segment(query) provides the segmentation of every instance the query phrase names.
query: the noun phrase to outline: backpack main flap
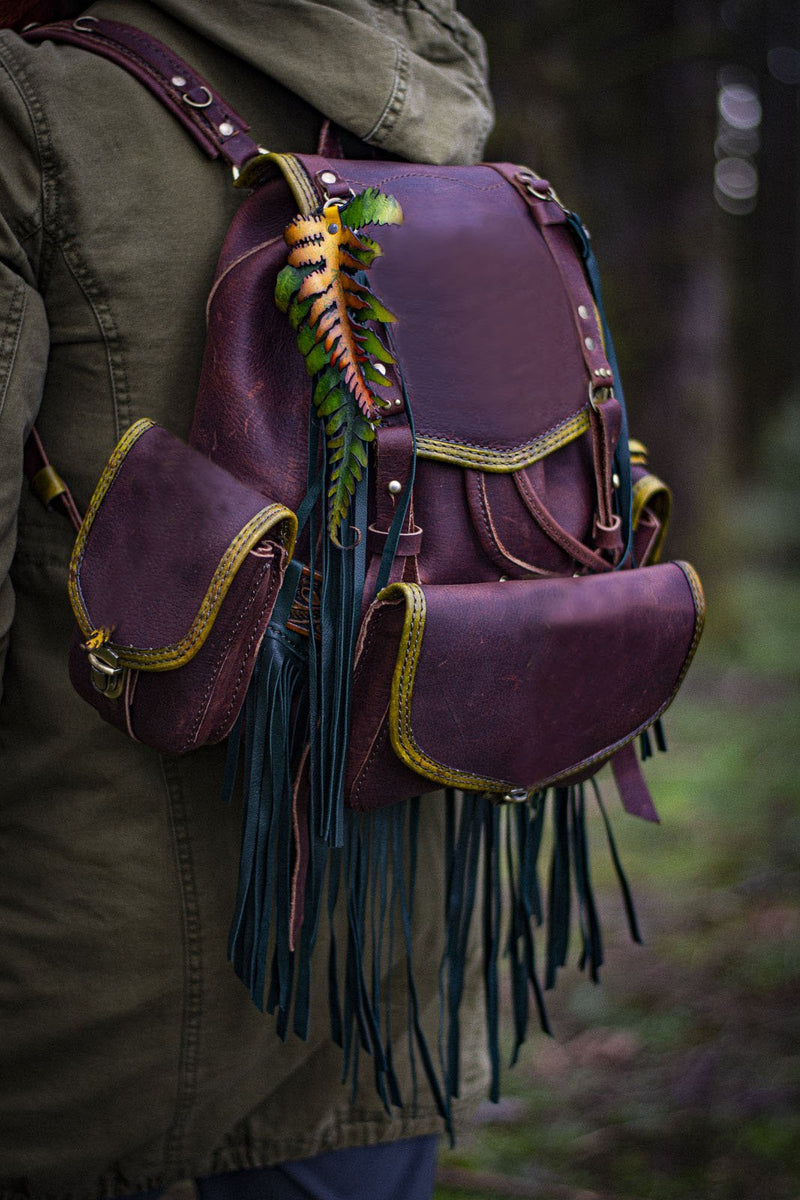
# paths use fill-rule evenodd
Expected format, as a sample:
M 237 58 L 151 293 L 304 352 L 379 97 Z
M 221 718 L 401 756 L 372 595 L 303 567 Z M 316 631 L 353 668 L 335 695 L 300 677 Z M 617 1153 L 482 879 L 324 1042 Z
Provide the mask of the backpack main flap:
M 396 317 L 391 336 L 414 418 L 419 456 L 500 473 L 520 469 L 584 434 L 589 427 L 588 379 L 572 303 L 552 255 L 522 195 L 490 165 L 443 166 L 367 160 L 337 160 L 335 166 L 355 193 L 374 187 L 396 197 L 403 210 L 403 223 L 371 229 L 382 251 L 369 270 L 375 294 Z M 209 340 L 191 440 L 249 479 L 265 479 L 292 505 L 301 501 L 306 486 L 305 425 L 296 418 L 310 404 L 310 382 L 289 321 L 272 303 L 277 275 L 286 262 L 289 248 L 276 232 L 276 214 L 289 221 L 273 181 L 253 191 L 240 208 L 226 240 L 209 303 Z M 398 370 L 389 366 L 382 396 L 401 413 L 405 402 Z M 325 169 L 326 160 L 304 155 L 286 156 L 306 181 Z M 306 212 L 320 202 L 311 187 Z M 267 397 L 267 403 L 253 404 L 253 396 Z M 246 435 L 239 414 L 247 412 Z
M 433 783 L 462 789 L 506 792 L 518 789 L 534 790 L 593 770 L 657 719 L 675 696 L 699 641 L 704 617 L 704 599 L 697 575 L 687 563 L 670 564 L 593 576 L 456 585 L 394 584 L 379 593 L 362 636 L 363 655 L 356 674 L 364 680 L 392 671 L 387 724 L 394 754 L 409 768 Z
M 102 630 L 102 643 L 114 648 L 121 666 L 161 672 L 180 667 L 192 660 L 207 639 L 232 584 L 248 560 L 256 568 L 272 542 L 277 557 L 282 559 L 281 548 L 291 555 L 296 531 L 296 516 L 281 504 L 265 503 L 264 497 L 151 421 L 142 419 L 127 431 L 113 453 L 96 488 L 73 551 L 69 575 L 70 600 L 81 632 L 86 639 Z

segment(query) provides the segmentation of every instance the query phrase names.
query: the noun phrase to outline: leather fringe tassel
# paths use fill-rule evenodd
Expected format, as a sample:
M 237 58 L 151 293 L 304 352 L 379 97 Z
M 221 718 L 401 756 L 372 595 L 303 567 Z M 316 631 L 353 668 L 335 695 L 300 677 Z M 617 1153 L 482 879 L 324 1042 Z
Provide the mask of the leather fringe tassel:
M 420 799 L 410 800 L 366 815 L 345 810 L 343 847 L 332 847 L 311 830 L 310 862 L 305 885 L 304 923 L 296 950 L 290 949 L 290 900 L 291 816 L 275 803 L 277 775 L 255 751 L 276 717 L 275 709 L 264 711 L 260 687 L 248 701 L 243 729 L 246 763 L 243 868 L 230 954 L 257 1003 L 263 1003 L 269 942 L 271 961 L 266 1009 L 276 1012 L 278 1032 L 285 1036 L 291 1022 L 297 1036 L 308 1036 L 313 954 L 322 912 L 326 910 L 330 936 L 327 970 L 332 1038 L 342 1048 L 342 1077 L 355 1099 L 361 1055 L 369 1056 L 376 1091 L 387 1113 L 407 1102 L 416 1111 L 420 1081 L 424 1080 L 452 1140 L 452 1101 L 460 1095 L 461 1008 L 466 989 L 471 931 L 479 909 L 491 1100 L 500 1098 L 502 975 L 507 968 L 512 1024 L 509 1061 L 516 1062 L 534 1012 L 543 1031 L 551 1033 L 536 956 L 535 927 L 545 926 L 545 987 L 551 987 L 568 956 L 573 921 L 578 927 L 580 967 L 596 980 L 603 958 L 600 924 L 591 882 L 584 784 L 534 794 L 519 804 L 497 804 L 487 795 L 446 791 L 444 945 L 439 967 L 439 1018 L 437 1043 L 432 1051 L 423 1023 L 413 952 Z M 404 994 L 411 1096 L 402 1096 L 395 1059 L 397 996 Z M 596 782 L 592 779 L 634 940 L 641 941 L 630 893 Z M 298 705 L 292 683 L 301 666 L 284 656 L 273 692 L 281 695 L 279 726 Z M 545 844 L 550 851 L 546 898 L 542 892 L 539 869 Z M 264 681 L 276 667 L 269 650 L 258 664 Z M 291 734 L 286 744 L 296 753 Z

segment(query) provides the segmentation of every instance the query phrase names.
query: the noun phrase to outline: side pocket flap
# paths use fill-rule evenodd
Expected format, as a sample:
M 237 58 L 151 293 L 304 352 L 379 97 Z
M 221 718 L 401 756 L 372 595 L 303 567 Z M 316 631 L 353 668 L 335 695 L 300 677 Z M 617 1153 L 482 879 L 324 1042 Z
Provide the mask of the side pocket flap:
M 246 562 L 270 553 L 269 542 L 291 554 L 296 532 L 295 514 L 280 504 L 265 502 L 264 497 L 153 422 L 144 419 L 131 427 L 120 441 L 101 476 L 74 547 L 69 574 L 69 594 L 76 620 L 85 639 L 97 631 L 117 652 L 121 666 L 158 671 L 169 670 L 189 662 L 205 642 L 232 583 Z
M 687 670 L 702 631 L 705 601 L 697 575 L 688 563 L 671 564 L 585 577 L 451 586 L 422 586 L 411 583 L 394 583 L 379 595 L 374 614 L 403 605 L 405 612 L 391 688 L 389 724 L 393 750 L 406 765 L 437 784 L 475 790 L 535 789 L 594 769 L 654 721 L 672 701 Z

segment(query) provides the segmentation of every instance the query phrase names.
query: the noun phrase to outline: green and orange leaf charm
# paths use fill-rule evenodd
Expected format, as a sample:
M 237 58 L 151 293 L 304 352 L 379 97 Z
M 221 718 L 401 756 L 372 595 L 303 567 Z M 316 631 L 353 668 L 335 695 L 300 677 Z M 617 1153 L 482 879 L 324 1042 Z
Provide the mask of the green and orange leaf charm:
M 309 374 L 316 377 L 312 398 L 318 416 L 324 421 L 329 464 L 328 529 L 331 539 L 338 545 L 340 527 L 349 510 L 350 501 L 367 463 L 367 448 L 386 402 L 375 393 L 374 386 L 388 386 L 381 368 L 396 361 L 374 329 L 397 319 L 372 294 L 363 274 L 382 252 L 379 244 L 361 232 L 364 225 L 401 224 L 403 212 L 395 198 L 370 187 L 341 206 L 329 202 L 317 214 L 296 217 L 283 234 L 289 248 L 288 264 L 278 275 L 275 294 L 277 306 L 288 314 Z

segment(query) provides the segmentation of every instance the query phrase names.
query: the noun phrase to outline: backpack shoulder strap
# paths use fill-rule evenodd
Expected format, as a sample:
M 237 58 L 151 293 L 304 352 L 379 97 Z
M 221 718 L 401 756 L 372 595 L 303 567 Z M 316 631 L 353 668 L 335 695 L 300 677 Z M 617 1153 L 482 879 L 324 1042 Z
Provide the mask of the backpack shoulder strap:
M 28 27 L 22 35 L 26 41 L 34 42 L 51 41 L 72 44 L 104 57 L 124 68 L 146 87 L 181 123 L 210 159 L 222 157 L 234 168 L 234 175 L 249 160 L 263 151 L 248 135 L 249 125 L 194 69 L 163 43 L 139 29 L 117 22 L 84 15 L 74 20 Z M 80 527 L 81 517 L 68 487 L 49 461 L 35 426 L 26 443 L 24 455 L 24 472 L 33 491 L 45 506 L 68 517 L 76 529 Z
M 47 40 L 75 45 L 117 63 L 143 84 L 184 126 L 204 152 L 212 159 L 222 156 L 236 171 L 262 150 L 248 134 L 249 124 L 194 69 L 162 42 L 137 28 L 113 21 L 84 14 L 74 20 L 30 27 L 22 35 L 27 41 L 38 42 Z

